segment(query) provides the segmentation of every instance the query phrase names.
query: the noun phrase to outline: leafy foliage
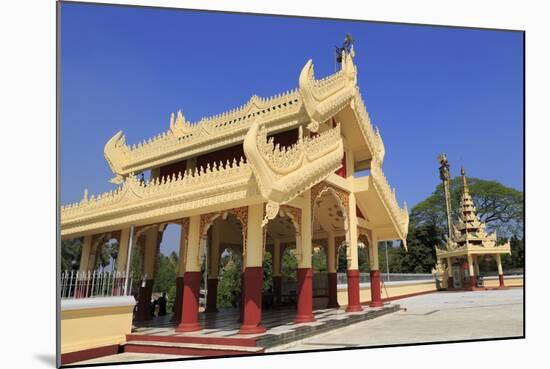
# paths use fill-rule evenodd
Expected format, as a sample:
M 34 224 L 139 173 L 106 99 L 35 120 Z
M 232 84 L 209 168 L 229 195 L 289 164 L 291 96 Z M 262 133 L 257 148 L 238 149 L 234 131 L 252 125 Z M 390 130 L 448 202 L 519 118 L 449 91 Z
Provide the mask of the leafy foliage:
M 523 268 L 524 262 L 523 240 L 519 238 L 523 236 L 523 221 L 524 209 L 522 192 L 505 186 L 495 181 L 484 180 L 475 178 L 468 178 L 469 191 L 476 206 L 477 214 L 482 222 L 486 223 L 488 232 L 496 231 L 502 244 L 511 236 L 512 257 L 506 256 L 502 258 L 504 268 Z M 398 265 L 393 265 L 392 272 L 407 272 L 428 273 L 435 264 L 435 245 L 443 245 L 447 230 L 447 219 L 444 198 L 443 185 L 439 184 L 432 195 L 418 204 L 411 210 L 409 230 L 407 240 L 409 252 L 407 253 L 402 249 L 394 256 L 398 258 Z M 456 220 L 458 216 L 459 204 L 462 188 L 462 182 L 461 177 L 456 177 L 451 181 L 452 211 L 452 219 Z M 480 263 L 480 269 L 494 270 L 496 266 L 490 265 L 485 261 Z
M 176 288 L 175 283 L 177 273 L 178 255 L 174 252 L 167 256 L 159 252 L 157 259 L 153 287 L 153 292 L 159 292 L 157 293 L 167 292 L 167 310 L 172 310 L 174 305 Z
M 113 239 L 108 241 L 102 245 L 98 248 L 98 254 L 96 260 L 95 268 L 105 268 L 114 263 L 117 258 L 118 254 L 118 241 L 115 239 Z
M 298 264 L 297 260 L 292 250 L 287 248 L 283 253 L 281 269 L 281 273 L 283 277 L 287 279 L 296 280 L 296 271 Z
M 327 256 L 324 247 L 320 247 L 313 253 L 312 258 L 312 266 L 313 272 L 327 272 Z
M 240 255 L 229 253 L 221 257 L 220 261 L 221 267 L 219 278 L 217 296 L 217 306 L 223 308 L 238 306 L 241 295 L 242 262 Z
M 345 273 L 347 270 L 347 246 L 344 242 L 338 249 L 337 257 L 338 259 L 337 272 L 340 273 Z M 338 247 L 338 245 L 335 246 Z
M 387 255 L 388 263 L 386 263 L 386 242 L 381 242 L 378 244 L 379 264 L 379 270 L 382 272 L 387 273 L 389 268 L 389 273 L 400 273 L 404 271 L 401 264 L 401 259 L 403 258 L 404 250 L 399 243 L 388 242 L 387 249 Z
M 428 224 L 415 227 L 409 230 L 408 241 L 408 252 L 405 251 L 404 247 L 399 247 L 397 255 L 398 259 L 397 272 L 406 273 L 430 273 L 436 262 L 436 255 L 434 246 L 441 243 L 440 232 L 434 224 Z
M 266 252 L 264 256 L 263 262 L 262 267 L 263 265 L 263 286 L 262 291 L 265 292 L 263 293 L 270 292 L 272 288 L 272 275 L 273 263 L 272 256 L 270 252 Z
M 495 181 L 472 178 L 467 178 L 469 190 L 476 207 L 477 213 L 481 221 L 486 223 L 488 232 L 496 231 L 501 237 L 522 236 L 524 227 L 523 220 L 524 209 L 523 202 L 523 192 L 503 185 Z M 414 226 L 429 225 L 436 225 L 442 236 L 447 233 L 447 221 L 444 197 L 443 185 L 439 184 L 431 196 L 418 204 L 411 210 L 410 219 Z M 453 218 L 457 220 L 462 187 L 461 177 L 456 177 L 450 181 Z
M 83 243 L 83 238 L 75 238 L 77 239 L 62 240 L 61 245 L 61 271 L 69 270 L 68 271 L 74 270 L 78 270 L 79 268 L 80 261 Z

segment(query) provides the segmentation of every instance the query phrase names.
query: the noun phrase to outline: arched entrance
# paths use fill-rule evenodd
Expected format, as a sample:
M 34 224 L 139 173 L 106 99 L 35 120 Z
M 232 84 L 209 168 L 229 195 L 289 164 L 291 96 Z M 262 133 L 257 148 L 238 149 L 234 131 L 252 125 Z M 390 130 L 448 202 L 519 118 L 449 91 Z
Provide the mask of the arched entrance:
M 349 212 L 355 210 L 355 205 L 350 206 L 348 193 L 340 189 L 324 183 L 320 183 L 312 188 L 312 210 L 314 239 L 326 239 L 328 301 L 327 307 L 334 308 L 339 307 L 338 298 L 338 286 L 337 268 L 343 269 L 345 264 L 345 270 L 347 274 L 348 300 L 346 311 L 350 312 L 361 311 L 359 283 L 360 275 L 358 263 L 357 231 L 356 227 L 350 227 Z M 344 242 L 346 247 L 341 248 Z
M 312 306 L 312 268 L 298 268 L 303 257 L 302 253 L 301 216 L 301 209 L 286 205 L 282 205 L 276 217 L 268 222 L 266 230 L 266 237 L 267 249 L 272 251 L 273 257 L 273 300 L 276 306 L 286 305 L 296 302 L 296 314 L 295 323 L 301 323 L 313 321 Z
M 242 264 L 243 236 L 243 227 L 238 212 L 228 211 L 213 215 L 202 234 L 203 241 L 201 251 L 201 270 L 203 277 L 201 284 L 201 292 L 199 296 L 199 307 L 205 313 L 214 313 L 218 311 L 218 304 L 222 309 L 241 305 Z

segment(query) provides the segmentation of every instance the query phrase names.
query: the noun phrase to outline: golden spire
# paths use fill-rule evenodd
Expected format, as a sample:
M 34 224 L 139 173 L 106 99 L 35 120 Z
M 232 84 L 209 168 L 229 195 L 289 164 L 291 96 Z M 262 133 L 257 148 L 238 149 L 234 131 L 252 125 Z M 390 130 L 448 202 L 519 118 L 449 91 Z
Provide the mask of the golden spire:
M 462 190 L 463 194 L 467 194 L 469 192 L 468 190 L 467 179 L 466 179 L 464 167 L 461 167 L 462 185 Z

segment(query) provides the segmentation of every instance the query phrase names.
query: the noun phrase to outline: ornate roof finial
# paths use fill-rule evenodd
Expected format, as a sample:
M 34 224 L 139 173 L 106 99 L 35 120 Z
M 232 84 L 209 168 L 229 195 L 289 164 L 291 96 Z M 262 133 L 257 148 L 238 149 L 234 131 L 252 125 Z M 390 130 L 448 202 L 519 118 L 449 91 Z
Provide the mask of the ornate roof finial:
M 344 57 L 346 53 L 349 55 L 353 58 L 355 54 L 353 48 L 353 40 L 352 36 L 348 33 L 346 33 L 343 43 L 341 47 L 336 46 L 336 62 L 341 65 L 344 61 Z
M 182 136 L 190 132 L 191 127 L 189 123 L 185 118 L 181 110 L 178 110 L 177 114 L 174 117 L 174 113 L 171 113 L 170 120 L 170 131 L 174 134 L 178 136 Z
M 467 179 L 466 179 L 464 167 L 461 167 L 462 185 L 463 194 L 469 193 L 468 192 L 468 190 Z

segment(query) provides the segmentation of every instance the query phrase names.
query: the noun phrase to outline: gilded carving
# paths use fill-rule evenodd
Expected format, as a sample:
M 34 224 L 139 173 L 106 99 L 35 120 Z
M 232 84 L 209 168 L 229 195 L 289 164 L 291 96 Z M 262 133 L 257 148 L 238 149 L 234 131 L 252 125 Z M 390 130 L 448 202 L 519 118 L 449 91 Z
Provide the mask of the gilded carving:
M 314 209 L 315 201 L 321 197 L 325 193 L 329 191 L 334 194 L 337 200 L 338 204 L 342 209 L 343 213 L 347 220 L 347 215 L 349 207 L 349 194 L 345 191 L 341 189 L 331 185 L 325 182 L 320 182 L 311 188 L 311 198 L 310 203 L 312 214 L 314 214 Z
M 281 207 L 281 211 L 282 211 L 284 215 L 288 216 L 291 220 L 295 228 L 297 236 L 301 236 L 301 225 L 302 221 L 301 214 L 301 209 L 287 205 L 282 205 Z
M 341 137 L 339 125 L 313 137 L 304 137 L 300 125 L 298 142 L 289 148 L 282 148 L 274 143 L 273 139 L 267 140 L 267 131 L 265 127 L 260 127 L 259 121 L 255 121 L 252 125 L 243 142 L 244 151 L 253 171 L 258 187 L 263 198 L 267 200 L 266 209 L 266 217 L 263 222 L 263 226 L 277 215 L 277 207 L 290 201 L 315 184 L 323 180 L 336 170 L 341 164 L 341 160 L 343 156 L 343 142 Z
M 357 85 L 357 71 L 353 61 L 354 51 L 343 52 L 341 70 L 323 79 L 315 79 L 313 63 L 309 59 L 299 75 L 299 88 L 268 98 L 253 96 L 243 107 L 192 123 L 186 119 L 181 111 L 171 114 L 169 129 L 145 141 L 129 146 L 122 131 L 115 134 L 104 146 L 104 156 L 116 177 L 111 181 L 119 185 L 117 189 L 95 196 L 89 196 L 86 191 L 81 201 L 61 207 L 61 232 L 63 236 L 71 236 L 99 229 L 115 229 L 134 224 L 164 222 L 179 218 L 187 212 L 206 213 L 201 218 L 201 238 L 205 237 L 209 225 L 221 212 L 210 212 L 225 203 L 235 204 L 253 197 L 265 203 L 263 226 L 283 210 L 292 218 L 299 236 L 301 231 L 301 210 L 284 205 L 311 188 L 311 210 L 316 199 L 326 191 L 333 192 L 346 217 L 350 210 L 348 192 L 322 182 L 340 167 L 344 151 L 340 125 L 320 127 L 334 120 L 334 115 L 349 106 L 372 158 L 370 182 L 384 205 L 400 238 L 406 240 L 409 219 L 406 204 L 403 210 L 398 204 L 395 195 L 382 171 L 385 149 L 379 130 L 372 125 Z M 197 168 L 169 176 L 141 182 L 134 174 L 146 170 L 242 142 L 246 157 Z M 270 133 L 283 131 L 298 127 L 299 139 L 292 147 L 284 148 L 267 138 Z M 247 207 L 229 210 L 241 221 L 243 233 L 243 253 L 246 253 Z M 319 132 L 312 136 L 304 135 L 304 125 L 311 132 Z

